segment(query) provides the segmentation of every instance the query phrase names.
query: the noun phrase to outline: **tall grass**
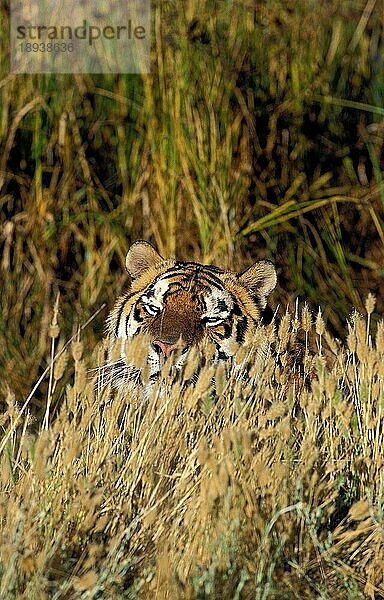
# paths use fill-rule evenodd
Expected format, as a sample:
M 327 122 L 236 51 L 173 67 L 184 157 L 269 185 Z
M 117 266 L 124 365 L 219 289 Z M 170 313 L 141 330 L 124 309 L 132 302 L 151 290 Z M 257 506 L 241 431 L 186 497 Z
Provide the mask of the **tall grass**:
M 153 3 L 152 71 L 150 76 L 18 75 L 7 74 L 6 56 L 2 54 L 0 90 L 0 244 L 2 282 L 0 364 L 14 392 L 24 397 L 45 368 L 49 349 L 50 307 L 60 289 L 63 333 L 68 337 L 105 302 L 109 307 L 125 282 L 123 264 L 128 245 L 136 238 L 150 239 L 166 255 L 209 261 L 240 269 L 256 257 L 272 257 L 280 271 L 278 296 L 283 304 L 300 293 L 314 308 L 320 303 L 332 330 L 342 336 L 352 306 L 363 311 L 364 299 L 370 290 L 376 292 L 379 314 L 383 309 L 382 146 L 383 71 L 380 67 L 382 41 L 381 14 L 377 2 L 334 3 L 305 1 L 294 7 L 276 2 L 263 3 L 217 2 L 196 1 L 177 3 Z M 92 347 L 102 334 L 102 313 L 83 334 L 85 343 Z M 1 15 L 6 25 L 8 17 L 3 7 Z M 36 398 L 37 410 L 43 398 Z
M 167 389 L 168 376 L 145 405 L 121 394 L 113 397 L 108 389 L 96 395 L 85 373 L 84 346 L 79 336 L 71 345 L 70 357 L 75 373 L 74 381 L 58 405 L 55 401 L 63 371 L 59 358 L 53 371 L 50 404 L 56 407 L 56 415 L 48 415 L 43 427 L 37 430 L 28 412 L 18 419 L 20 409 L 10 393 L 7 398 L 8 409 L 2 416 L 1 473 L 0 594 L 1 598 L 243 598 L 377 598 L 383 595 L 383 460 L 384 326 L 381 320 L 374 341 L 369 330 L 374 301 L 367 300 L 368 318 L 356 314 L 351 321 L 345 350 L 325 331 L 321 315 L 315 320 L 305 308 L 301 315 L 287 314 L 277 331 L 272 325 L 259 333 L 253 346 L 240 350 L 229 377 L 216 385 L 216 399 L 211 393 L 212 372 L 203 369 L 195 388 L 182 389 L 182 381 Z M 319 351 L 306 368 L 315 371 L 310 389 L 292 380 L 269 353 L 271 342 L 278 349 L 282 366 L 288 359 L 286 349 L 301 332 L 309 345 L 318 345 Z M 186 365 L 185 379 L 195 366 Z M 135 352 L 142 352 L 140 339 Z
M 376 317 L 383 314 L 383 125 L 382 12 L 377 1 L 264 3 L 195 0 L 175 3 L 153 2 L 153 38 L 150 76 L 9 75 L 6 53 L 0 56 L 0 349 L 1 467 L 0 598 L 52 598 L 379 598 L 383 596 L 382 497 L 383 324 Z M 314 376 L 310 389 L 289 382 L 270 357 L 261 365 L 258 353 L 239 356 L 253 376 L 250 384 L 234 375 L 223 382 L 215 403 L 209 391 L 210 377 L 204 373 L 196 389 L 155 394 L 146 407 L 123 397 L 96 396 L 85 372 L 98 362 L 91 352 L 103 336 L 104 315 L 126 283 L 123 265 L 127 247 L 137 237 L 152 241 L 165 256 L 204 261 L 240 270 L 256 258 L 272 258 L 279 269 L 279 286 L 272 301 L 283 306 L 300 294 L 316 312 L 320 304 L 323 317 L 285 317 L 279 333 L 265 332 L 264 349 L 276 335 L 284 366 L 286 337 L 300 329 L 307 346 L 317 345 L 318 355 L 308 368 Z M 1 47 L 7 44 L 8 13 L 1 7 Z M 371 290 L 377 297 L 376 311 L 365 298 Z

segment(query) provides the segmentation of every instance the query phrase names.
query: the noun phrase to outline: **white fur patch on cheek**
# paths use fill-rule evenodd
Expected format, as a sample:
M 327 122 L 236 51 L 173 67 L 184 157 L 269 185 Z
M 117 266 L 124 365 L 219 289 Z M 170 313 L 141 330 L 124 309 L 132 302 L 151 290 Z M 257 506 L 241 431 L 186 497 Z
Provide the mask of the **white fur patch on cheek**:
M 156 374 L 160 371 L 161 367 L 160 359 L 158 353 L 150 346 L 148 354 L 148 362 L 150 369 L 150 376 Z
M 134 312 L 135 311 L 131 310 L 126 326 L 126 333 L 127 337 L 133 337 L 137 332 L 140 326 L 140 323 L 135 320 L 134 316 Z
M 118 338 L 122 341 L 121 348 L 121 357 L 124 358 L 125 356 L 125 341 L 129 338 L 134 336 L 137 332 L 139 328 L 140 324 L 135 320 L 134 316 L 134 312 L 132 308 L 131 309 L 129 315 L 121 319 L 120 322 L 118 332 Z
M 160 307 L 162 308 L 162 304 L 164 296 L 168 290 L 169 286 L 169 282 L 166 280 L 162 280 L 160 279 L 154 286 L 154 299 L 158 302 Z
M 122 340 L 124 341 L 127 339 L 126 330 L 126 319 L 127 317 L 121 319 L 120 320 L 117 337 Z
M 187 360 L 188 355 L 188 351 L 184 353 L 183 352 L 175 363 L 174 366 L 175 369 L 180 370 L 182 369 Z
M 229 357 L 233 356 L 237 348 L 234 348 L 233 345 L 232 337 L 231 337 L 227 339 L 220 340 L 219 345 L 218 343 L 220 350 L 222 350 Z

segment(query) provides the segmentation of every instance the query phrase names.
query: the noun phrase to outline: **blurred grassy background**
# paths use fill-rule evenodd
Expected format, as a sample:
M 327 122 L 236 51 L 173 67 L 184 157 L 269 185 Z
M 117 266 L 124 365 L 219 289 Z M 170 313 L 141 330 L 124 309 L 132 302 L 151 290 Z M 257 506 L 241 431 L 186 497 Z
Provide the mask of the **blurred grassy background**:
M 109 309 L 127 280 L 123 270 L 125 252 L 132 241 L 141 237 L 154 243 L 162 254 L 211 262 L 240 270 L 256 258 L 270 257 L 279 269 L 279 287 L 273 301 L 284 305 L 298 294 L 314 307 L 321 304 L 330 329 L 342 336 L 353 305 L 361 311 L 369 289 L 377 295 L 377 312 L 383 314 L 384 185 L 382 176 L 384 131 L 383 15 L 378 1 L 239 2 L 196 0 L 153 3 L 152 75 L 90 75 L 8 75 L 8 57 L 2 52 L 0 91 L 0 267 L 1 271 L 0 374 L 18 397 L 25 396 L 48 362 L 50 321 L 56 294 L 60 291 L 59 325 L 65 340 L 105 302 Z M 102 336 L 106 307 L 83 332 L 82 337 L 91 349 Z M 7 13 L 2 7 L 2 45 L 7 41 Z

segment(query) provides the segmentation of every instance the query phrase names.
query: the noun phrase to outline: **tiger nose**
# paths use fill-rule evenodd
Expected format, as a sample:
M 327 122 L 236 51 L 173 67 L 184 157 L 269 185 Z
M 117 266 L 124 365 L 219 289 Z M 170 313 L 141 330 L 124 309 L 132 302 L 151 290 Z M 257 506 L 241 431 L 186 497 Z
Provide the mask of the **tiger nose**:
M 151 343 L 155 348 L 156 351 L 159 352 L 158 348 L 164 355 L 168 357 L 172 351 L 176 349 L 177 348 L 177 344 L 172 342 L 160 340 L 155 340 Z

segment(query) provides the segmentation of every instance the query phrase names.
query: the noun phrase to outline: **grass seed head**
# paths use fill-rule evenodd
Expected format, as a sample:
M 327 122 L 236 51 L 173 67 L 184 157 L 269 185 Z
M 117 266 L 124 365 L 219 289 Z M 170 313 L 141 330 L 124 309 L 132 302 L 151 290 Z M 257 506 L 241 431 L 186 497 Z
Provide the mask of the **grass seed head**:
M 324 335 L 325 331 L 325 326 L 321 311 L 320 307 L 316 318 L 315 327 L 316 333 L 320 336 Z
M 303 309 L 302 310 L 301 321 L 301 325 L 303 329 L 306 333 L 309 333 L 311 329 L 312 325 L 312 319 L 310 311 L 308 306 L 305 302 Z
M 81 360 L 83 353 L 83 343 L 78 339 L 72 342 L 71 346 L 72 354 L 73 358 L 76 362 Z
M 68 361 L 68 352 L 67 350 L 63 350 L 57 359 L 54 365 L 54 367 L 53 376 L 55 381 L 59 381 L 63 376 L 66 370 L 67 365 Z
M 365 305 L 366 311 L 368 315 L 371 315 L 373 312 L 375 308 L 376 300 L 375 296 L 373 294 L 369 293 L 366 300 Z
M 378 323 L 377 327 L 376 338 L 376 347 L 377 351 L 381 354 L 384 354 L 384 321 L 380 320 Z

